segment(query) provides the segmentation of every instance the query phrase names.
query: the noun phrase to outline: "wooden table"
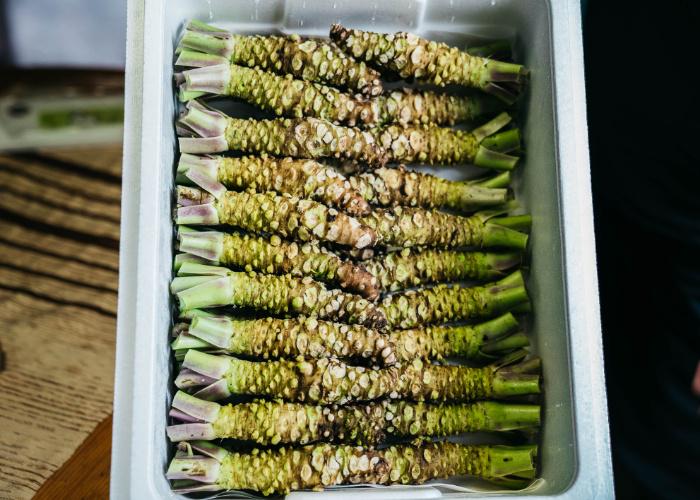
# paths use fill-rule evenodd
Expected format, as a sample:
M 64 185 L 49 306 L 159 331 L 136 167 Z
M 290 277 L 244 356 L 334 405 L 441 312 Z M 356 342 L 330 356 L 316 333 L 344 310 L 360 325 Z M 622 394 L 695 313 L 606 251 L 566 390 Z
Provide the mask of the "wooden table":
M 43 499 L 108 499 L 111 434 L 118 254 L 121 150 L 118 146 L 66 151 L 55 150 L 0 156 L 0 337 L 5 356 L 5 369 L 0 374 L 0 499 L 38 498 Z

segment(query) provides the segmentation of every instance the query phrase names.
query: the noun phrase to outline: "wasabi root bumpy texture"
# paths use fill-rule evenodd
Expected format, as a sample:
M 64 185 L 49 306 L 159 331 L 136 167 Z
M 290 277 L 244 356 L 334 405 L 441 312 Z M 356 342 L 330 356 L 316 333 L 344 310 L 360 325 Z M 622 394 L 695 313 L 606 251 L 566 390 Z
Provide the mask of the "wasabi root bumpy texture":
M 535 472 L 536 446 L 494 446 L 484 445 L 470 446 L 446 442 L 422 443 L 391 446 L 381 450 L 344 445 L 335 445 L 323 443 L 294 448 L 256 449 L 249 453 L 231 452 L 205 441 L 197 441 L 182 445 L 181 450 L 171 462 L 166 475 L 170 480 L 195 480 L 175 490 L 182 493 L 236 489 L 258 491 L 265 495 L 284 494 L 294 490 L 307 489 L 319 490 L 333 485 L 369 483 L 374 484 L 419 484 L 431 479 L 451 477 L 458 474 L 474 476 L 492 480 L 509 479 L 513 485 L 524 486 Z
M 336 254 L 327 250 L 316 242 L 299 243 L 282 239 L 278 236 L 259 236 L 238 232 L 201 231 L 183 230 L 181 225 L 178 236 L 180 250 L 209 261 L 213 264 L 232 268 L 271 274 L 287 274 L 297 277 L 309 276 L 316 280 L 336 286 L 374 300 L 379 297 L 380 289 L 378 279 L 361 265 L 341 258 Z
M 358 161 L 372 166 L 382 166 L 389 158 L 372 133 L 356 128 L 339 126 L 328 121 L 315 118 L 242 119 L 230 117 L 206 106 L 197 100 L 192 100 L 187 103 L 186 109 L 178 121 L 179 146 L 182 153 L 214 153 L 228 151 L 238 151 L 257 154 L 265 153 L 277 156 L 286 156 L 312 159 L 329 158 Z
M 385 297 L 379 305 L 387 318 L 389 328 L 414 328 L 430 324 L 435 324 L 489 317 L 528 304 L 529 300 L 520 270 L 497 282 L 479 286 L 470 287 L 440 284 L 433 287 L 396 293 Z
M 180 99 L 184 101 L 199 92 L 235 97 L 246 101 L 264 110 L 272 112 L 279 116 L 302 117 L 315 117 L 339 124 L 358 125 L 376 125 L 378 120 L 377 114 L 372 112 L 371 102 L 354 97 L 335 88 L 294 78 L 290 75 L 282 76 L 255 68 L 248 68 L 243 66 L 224 64 L 187 70 L 183 72 L 184 81 L 180 86 Z M 461 111 L 460 107 L 455 105 L 455 111 Z
M 428 326 L 385 333 L 359 325 L 350 325 L 303 317 L 284 319 L 273 318 L 245 319 L 233 316 L 206 314 L 195 310 L 190 324 L 178 323 L 173 328 L 174 339 L 172 346 L 178 357 L 184 357 L 188 349 L 194 348 L 213 353 L 225 353 L 266 360 L 271 359 L 321 358 L 332 357 L 389 367 L 397 362 L 411 362 L 417 358 L 428 360 L 442 360 L 446 358 L 458 358 L 479 362 L 496 360 L 518 349 L 527 347 L 529 343 L 527 336 L 518 329 L 518 323 L 511 313 L 506 313 L 498 317 L 476 325 Z
M 197 343 L 198 347 L 219 350 L 236 355 L 240 355 L 265 360 L 269 359 L 322 358 L 333 357 L 358 360 L 367 360 L 373 364 L 391 365 L 396 362 L 396 349 L 389 335 L 358 325 L 351 325 L 321 320 L 314 317 L 302 317 L 286 319 L 275 318 L 243 319 L 218 315 L 216 316 L 195 316 L 189 325 L 176 325 L 177 333 L 188 338 L 178 337 L 173 344 L 174 350 L 189 345 L 192 337 L 204 343 Z
M 175 214 L 176 223 L 187 225 L 205 225 L 226 224 L 256 233 L 270 233 L 289 239 L 294 239 L 304 242 L 318 240 L 358 248 L 373 247 L 377 241 L 376 233 L 372 228 L 362 224 L 355 218 L 313 200 L 287 195 L 277 195 L 271 192 L 261 193 L 226 191 L 218 199 L 203 190 L 184 186 L 177 186 L 177 202 L 179 206 Z
M 287 158 L 281 159 L 265 155 L 236 157 L 210 156 L 202 156 L 183 154 L 180 158 L 177 170 L 177 181 L 186 184 L 194 184 L 218 197 L 228 188 L 232 190 L 252 190 L 263 193 L 269 191 L 311 199 L 354 216 L 370 213 L 370 205 L 348 180 L 335 169 L 313 160 Z
M 433 283 L 462 281 L 470 279 L 483 280 L 494 279 L 505 276 L 505 272 L 519 264 L 522 258 L 519 252 L 503 253 L 488 253 L 473 251 L 461 251 L 430 249 L 414 249 L 406 248 L 400 251 L 391 252 L 363 262 L 363 266 L 377 281 L 383 290 L 396 291 Z
M 450 125 L 474 119 L 484 114 L 497 111 L 500 107 L 492 97 L 481 95 L 457 96 L 439 92 L 399 89 L 368 99 L 350 95 L 332 87 L 294 78 L 289 74 L 282 76 L 255 68 L 225 64 L 218 64 L 187 70 L 176 76 L 180 82 L 180 101 L 186 101 L 208 94 L 239 98 L 277 115 L 300 118 L 304 116 L 314 117 L 349 126 L 375 126 L 396 123 L 403 125 Z
M 362 225 L 372 229 L 375 233 L 377 244 L 394 247 L 405 247 L 426 246 L 447 248 L 454 247 L 475 247 L 479 248 L 500 247 L 524 250 L 527 244 L 528 235 L 501 225 L 494 212 L 480 212 L 468 217 L 460 216 L 439 211 L 415 207 L 398 207 L 375 209 L 370 214 L 357 218 Z
M 508 190 L 504 188 L 489 188 L 466 182 L 452 181 L 428 174 L 407 170 L 402 166 L 398 168 L 388 168 L 384 167 L 371 171 L 360 173 L 349 177 L 349 183 L 353 190 L 372 205 L 383 207 L 401 206 L 431 208 L 445 208 L 465 212 L 487 207 L 502 205 L 508 201 Z
M 495 96 L 510 104 L 517 99 L 527 79 L 528 71 L 521 65 L 503 62 L 473 55 L 442 43 L 427 40 L 408 32 L 399 32 L 392 34 L 385 34 L 345 28 L 339 24 L 333 24 L 330 30 L 330 37 L 338 46 L 358 60 L 368 62 L 396 73 L 402 78 L 407 79 L 414 78 L 422 82 L 441 86 L 453 84 L 477 88 Z
M 196 21 L 189 21 L 179 45 L 181 52 L 176 64 L 182 66 L 205 66 L 214 64 L 231 63 L 268 70 L 284 75 L 289 74 L 304 80 L 318 82 L 373 96 L 378 95 L 383 91 L 379 73 L 362 62 L 354 59 L 329 42 L 316 39 L 303 39 L 297 35 L 281 36 L 239 35 Z
M 433 165 L 470 164 L 500 170 L 509 170 L 514 168 L 519 160 L 518 156 L 506 153 L 515 152 L 520 148 L 520 134 L 517 128 L 498 132 L 512 120 L 507 113 L 502 113 L 480 127 L 469 132 L 432 125 L 415 125 L 411 126 L 391 125 L 369 129 L 379 145 L 384 150 L 389 161 L 393 162 L 429 164 Z
M 347 293 L 337 289 L 330 289 L 309 277 L 299 278 L 288 275 L 271 275 L 231 271 L 225 268 L 191 263 L 184 263 L 180 269 L 182 274 L 171 281 L 171 290 L 176 296 L 182 310 L 197 309 L 211 307 L 233 306 L 251 309 L 273 315 L 291 316 L 316 316 L 320 318 L 352 324 L 361 324 L 369 327 L 383 329 L 386 325 L 386 318 L 383 312 L 374 304 L 358 295 Z
M 539 425 L 540 413 L 539 405 L 527 405 L 487 402 L 467 404 L 433 404 L 417 402 L 387 400 L 358 405 L 330 406 L 284 402 L 280 400 L 255 400 L 249 403 L 221 405 L 200 399 L 179 390 L 172 403 L 173 417 L 182 422 L 168 427 L 167 431 L 171 441 L 206 440 L 229 438 L 245 441 L 253 441 L 260 445 L 301 444 L 323 441 L 371 446 L 383 443 L 388 436 L 404 437 L 433 436 L 440 437 L 475 431 L 498 431 L 532 427 Z
M 371 108 L 364 113 L 369 116 L 376 116 L 376 119 L 362 121 L 367 125 L 383 125 L 394 123 L 404 126 L 415 125 L 449 125 L 472 120 L 485 114 L 499 111 L 501 107 L 498 102 L 489 96 L 481 95 L 459 96 L 438 92 L 417 90 L 406 88 L 390 91 L 369 101 Z
M 539 393 L 539 375 L 535 373 L 519 373 L 515 371 L 519 365 L 504 367 L 498 365 L 476 368 L 462 366 L 430 364 L 416 358 L 410 363 L 377 369 L 351 365 L 332 358 L 285 360 L 255 362 L 222 355 L 217 356 L 190 349 L 184 357 L 182 368 L 175 381 L 176 386 L 206 400 L 220 400 L 233 395 L 261 396 L 294 402 L 322 404 L 341 404 L 385 398 L 424 401 L 469 401 Z

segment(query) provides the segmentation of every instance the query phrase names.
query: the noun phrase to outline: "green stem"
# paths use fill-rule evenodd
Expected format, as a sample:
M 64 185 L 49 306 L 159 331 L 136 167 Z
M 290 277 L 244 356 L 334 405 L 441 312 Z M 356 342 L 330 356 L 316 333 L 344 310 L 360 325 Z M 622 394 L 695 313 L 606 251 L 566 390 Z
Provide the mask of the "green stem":
M 472 181 L 469 181 L 470 184 L 488 188 L 506 188 L 510 186 L 512 176 L 510 171 L 504 171 L 494 176 L 476 179 Z
M 521 250 L 525 250 L 527 246 L 528 238 L 527 234 L 517 231 L 489 221 L 484 227 L 483 247 L 496 247 L 513 248 Z
M 495 224 L 525 233 L 529 233 L 532 226 L 532 216 L 529 214 L 522 214 L 524 215 L 519 215 L 504 217 L 493 218 L 488 222 Z
M 521 141 L 521 135 L 519 129 L 515 128 L 515 129 L 506 130 L 490 136 L 483 139 L 481 145 L 496 152 L 506 153 L 520 149 Z

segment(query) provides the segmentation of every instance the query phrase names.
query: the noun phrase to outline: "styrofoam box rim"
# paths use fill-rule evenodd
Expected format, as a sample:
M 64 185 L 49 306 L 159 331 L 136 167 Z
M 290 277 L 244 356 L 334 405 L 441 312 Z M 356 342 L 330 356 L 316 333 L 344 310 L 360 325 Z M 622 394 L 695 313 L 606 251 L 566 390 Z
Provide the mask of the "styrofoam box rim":
M 562 406 L 545 411 L 545 437 L 549 411 L 553 417 L 566 416 L 561 436 L 546 437 L 543 447 L 546 462 L 544 484 L 525 494 L 534 498 L 612 498 L 613 488 L 602 355 L 586 125 L 580 7 L 578 0 L 448 0 L 385 0 L 380 7 L 368 0 L 338 0 L 333 6 L 348 10 L 351 21 L 362 24 L 362 18 L 396 5 L 397 29 L 411 29 L 406 19 L 416 12 L 421 20 L 427 11 L 443 15 L 479 5 L 489 9 L 518 1 L 517 9 L 538 20 L 538 45 L 547 50 L 552 69 L 544 67 L 540 78 L 549 81 L 542 116 L 551 131 L 550 165 L 540 166 L 527 163 L 528 175 L 537 170 L 552 174 L 548 185 L 552 192 L 541 194 L 550 204 L 543 213 L 551 229 L 550 234 L 533 235 L 535 251 L 558 258 L 547 270 L 541 261 L 535 271 L 547 277 L 529 283 L 536 294 L 540 285 L 558 283 L 562 297 L 553 297 L 552 305 L 535 302 L 535 307 L 560 308 L 560 332 L 548 332 L 559 351 L 552 353 L 546 336 L 537 339 L 537 349 L 558 363 L 545 364 L 545 384 L 556 379 L 559 395 L 545 394 L 545 404 Z M 172 184 L 172 170 L 161 167 L 169 161 L 162 153 L 175 148 L 172 121 L 163 118 L 169 104 L 164 99 L 168 79 L 166 55 L 171 53 L 174 40 L 167 22 L 179 5 L 196 6 L 201 13 L 224 0 L 128 0 L 128 13 L 121 243 L 111 487 L 112 499 L 178 498 L 164 486 L 162 458 L 163 430 L 168 401 L 164 376 L 153 367 L 169 365 L 161 325 L 170 269 L 162 259 L 171 257 L 171 225 L 160 218 L 169 193 L 163 194 L 157 187 Z M 273 7 L 294 12 L 295 7 L 328 8 L 327 2 L 307 0 L 252 0 L 244 6 Z M 563 366 L 561 373 L 548 372 L 548 366 Z M 533 155 L 539 145 L 530 143 Z

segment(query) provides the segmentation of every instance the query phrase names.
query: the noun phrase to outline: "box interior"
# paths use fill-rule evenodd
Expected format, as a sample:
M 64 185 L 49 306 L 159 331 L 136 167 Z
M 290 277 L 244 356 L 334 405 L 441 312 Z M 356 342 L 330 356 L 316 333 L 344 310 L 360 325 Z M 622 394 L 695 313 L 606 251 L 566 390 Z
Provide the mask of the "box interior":
M 152 477 L 154 486 L 163 499 L 172 497 L 164 473 L 170 453 L 164 430 L 169 400 L 171 396 L 169 336 L 171 301 L 167 290 L 171 274 L 173 226 L 171 221 L 173 174 L 176 146 L 174 118 L 178 113 L 172 90 L 173 52 L 184 21 L 195 18 L 242 33 L 294 32 L 302 34 L 326 36 L 331 22 L 340 22 L 351 27 L 379 31 L 411 31 L 423 36 L 462 47 L 497 38 L 509 38 L 515 41 L 517 61 L 526 65 L 532 73 L 528 92 L 522 102 L 518 118 L 524 133 L 525 156 L 517 171 L 515 185 L 518 200 L 534 217 L 530 248 L 528 286 L 535 309 L 527 329 L 533 344 L 532 351 L 543 358 L 544 375 L 543 420 L 539 475 L 543 480 L 525 494 L 554 495 L 567 490 L 577 472 L 572 400 L 569 332 L 566 315 L 563 246 L 560 228 L 559 171 L 555 139 L 552 63 L 552 31 L 549 3 L 545 0 L 452 0 L 414 1 L 386 0 L 382 2 L 289 0 L 254 0 L 250 2 L 225 0 L 170 0 L 165 8 L 164 16 L 166 24 L 162 46 L 162 102 L 159 107 L 161 138 L 158 164 L 152 167 L 161 170 L 161 182 L 154 191 L 163 223 L 156 237 L 160 256 L 157 277 L 160 293 L 156 301 L 156 343 L 151 404 L 156 427 L 152 434 L 154 454 Z M 457 180 L 475 172 L 461 167 L 439 168 L 439 174 Z M 449 482 L 469 485 L 458 480 Z

